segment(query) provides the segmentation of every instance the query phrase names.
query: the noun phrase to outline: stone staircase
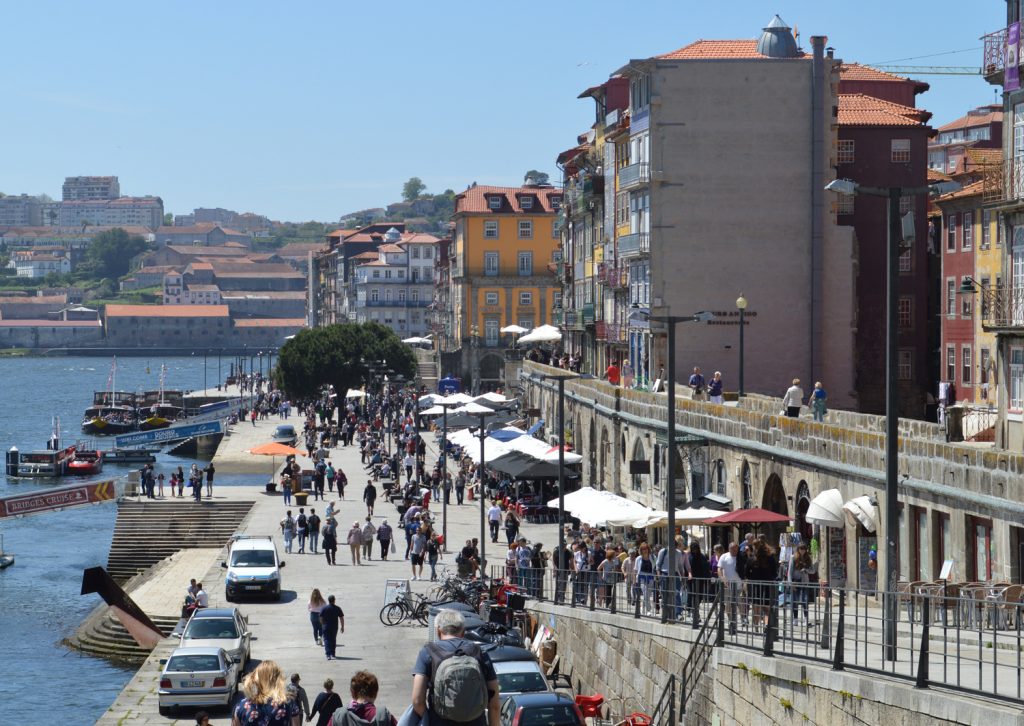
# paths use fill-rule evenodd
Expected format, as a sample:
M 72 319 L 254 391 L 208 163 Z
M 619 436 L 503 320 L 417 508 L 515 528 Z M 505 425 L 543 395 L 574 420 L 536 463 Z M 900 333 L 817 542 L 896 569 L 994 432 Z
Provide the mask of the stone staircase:
M 128 663 L 141 663 L 148 657 L 151 651 L 140 646 L 117 619 L 110 613 L 108 608 L 104 605 L 101 613 L 97 613 L 95 618 L 82 627 L 71 637 L 64 640 L 64 645 L 85 654 Z M 152 621 L 164 632 L 170 634 L 179 622 L 178 618 L 167 616 L 151 616 Z
M 436 391 L 439 379 L 438 364 L 433 350 L 416 349 L 417 370 L 416 381 L 418 386 L 425 386 L 428 390 L 432 392 Z
M 112 541 L 108 557 L 107 570 L 116 581 L 122 583 L 185 548 L 222 548 L 238 530 L 254 503 L 250 501 L 207 501 L 197 504 L 190 499 L 164 500 L 124 501 L 120 502 Z

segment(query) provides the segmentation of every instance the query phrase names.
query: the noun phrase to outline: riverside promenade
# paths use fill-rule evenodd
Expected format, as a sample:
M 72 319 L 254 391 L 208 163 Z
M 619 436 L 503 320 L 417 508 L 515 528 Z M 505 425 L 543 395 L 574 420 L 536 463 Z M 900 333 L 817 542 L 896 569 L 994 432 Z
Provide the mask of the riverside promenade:
M 347 698 L 348 682 L 356 671 L 366 669 L 376 673 L 381 685 L 378 701 L 398 716 L 410 702 L 412 666 L 421 645 L 426 642 L 427 630 L 417 625 L 384 626 L 377 617 L 384 602 L 385 580 L 411 577 L 409 563 L 404 558 L 404 536 L 396 539 L 397 552 L 388 562 L 380 562 L 376 545 L 372 561 L 353 567 L 343 536 L 355 521 L 363 522 L 367 512 L 361 498 L 366 479 L 356 446 L 331 450 L 331 462 L 344 470 L 349 480 L 345 501 L 329 493 L 339 510 L 339 547 L 336 567 L 328 566 L 323 555 L 285 553 L 279 523 L 286 510 L 281 495 L 264 493 L 272 464 L 271 458 L 246 454 L 250 448 L 270 441 L 275 427 L 282 422 L 301 424 L 295 415 L 287 422 L 273 417 L 254 426 L 247 422 L 236 424 L 222 442 L 214 460 L 218 474 L 252 472 L 252 485 L 214 487 L 214 500 L 235 499 L 257 500 L 239 533 L 251 535 L 272 534 L 286 565 L 282 571 L 283 596 L 281 602 L 259 601 L 234 603 L 248 619 L 253 635 L 252 660 L 274 659 L 288 675 L 297 671 L 312 703 L 327 676 L 335 681 L 335 689 Z M 157 647 L 98 722 L 102 724 L 195 723 L 187 709 L 171 719 L 159 715 L 157 693 L 161 667 L 158 661 L 171 653 L 176 642 L 170 638 Z M 315 645 L 306 606 L 312 588 L 319 588 L 324 595 L 334 594 L 345 613 L 346 631 L 339 637 L 338 660 L 327 662 L 322 648 Z M 479 501 L 468 501 L 462 506 L 448 506 L 450 554 L 444 555 L 438 567 L 455 569 L 454 558 L 466 539 L 479 535 Z M 192 575 L 204 581 L 212 607 L 230 606 L 224 599 L 223 572 L 219 558 L 204 572 L 180 573 L 181 582 L 151 583 L 149 597 L 157 587 L 177 606 Z M 557 537 L 557 526 L 524 524 L 523 535 L 550 548 Z M 399 519 L 395 506 L 378 497 L 373 524 L 387 520 L 394 528 Z M 487 542 L 487 557 L 492 563 L 503 561 L 505 548 Z M 437 458 L 432 434 L 423 432 L 428 444 L 428 469 Z M 212 724 L 229 724 L 229 715 L 223 711 L 213 711 Z M 413 592 L 427 592 L 431 582 L 411 582 Z M 309 503 L 321 516 L 326 502 Z M 290 508 L 295 516 L 299 508 L 293 503 Z

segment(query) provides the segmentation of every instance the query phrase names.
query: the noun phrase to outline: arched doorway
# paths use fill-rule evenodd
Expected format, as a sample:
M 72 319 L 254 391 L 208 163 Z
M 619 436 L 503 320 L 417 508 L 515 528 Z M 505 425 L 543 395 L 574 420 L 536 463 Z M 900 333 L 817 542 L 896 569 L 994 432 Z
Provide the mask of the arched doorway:
M 483 356 L 480 362 L 480 393 L 496 390 L 504 385 L 504 361 L 502 357 L 496 354 L 490 353 Z
M 772 472 L 765 484 L 762 500 L 762 508 L 779 514 L 790 515 L 784 488 L 780 477 Z M 782 522 L 774 524 L 762 524 L 759 531 L 766 535 L 768 543 L 773 547 L 777 547 L 780 534 L 786 530 L 787 523 Z
M 723 459 L 719 459 L 715 461 L 713 482 L 714 481 L 714 492 L 721 496 L 727 496 L 726 492 L 727 486 L 727 476 L 726 465 Z
M 633 447 L 633 451 L 631 461 L 641 461 L 646 460 L 646 453 L 641 439 L 638 438 L 635 442 Z M 643 492 L 644 475 L 637 473 L 631 474 L 632 491 Z
M 752 508 L 753 504 L 752 493 L 752 484 L 751 480 L 750 467 L 748 462 L 744 460 L 741 467 L 741 494 L 742 508 L 747 509 Z
M 598 461 L 598 447 L 595 421 L 591 417 L 589 429 L 589 434 L 586 447 L 589 467 L 589 475 L 590 485 L 597 489 L 604 489 L 603 477 L 599 476 Z
M 805 516 L 809 507 L 811 497 L 808 484 L 804 480 L 800 480 L 797 489 L 795 501 L 795 531 L 800 534 L 803 542 L 809 542 L 813 534 L 813 526 L 807 522 Z

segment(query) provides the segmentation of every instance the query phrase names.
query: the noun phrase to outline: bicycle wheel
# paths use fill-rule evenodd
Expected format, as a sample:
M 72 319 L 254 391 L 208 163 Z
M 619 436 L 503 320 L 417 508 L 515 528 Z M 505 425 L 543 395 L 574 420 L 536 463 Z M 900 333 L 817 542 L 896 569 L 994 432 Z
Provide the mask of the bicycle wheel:
M 413 614 L 413 616 L 421 626 L 425 626 L 428 624 L 429 616 L 429 610 L 433 603 L 425 601 L 418 604 Z
M 383 624 L 389 626 L 399 625 L 406 617 L 407 613 L 405 606 L 399 602 L 394 602 L 383 607 L 380 613 L 380 619 Z

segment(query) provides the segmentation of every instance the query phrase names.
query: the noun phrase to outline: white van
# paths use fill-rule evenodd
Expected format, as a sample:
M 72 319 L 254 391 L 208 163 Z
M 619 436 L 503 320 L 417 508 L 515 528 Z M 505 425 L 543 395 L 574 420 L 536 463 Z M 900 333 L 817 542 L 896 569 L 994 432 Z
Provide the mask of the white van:
M 248 536 L 238 535 L 232 540 L 227 561 L 221 563 L 227 571 L 225 582 L 225 597 L 228 602 L 232 602 L 241 597 L 252 595 L 269 595 L 276 600 L 281 600 L 281 568 L 285 566 L 285 562 L 279 559 L 275 544 L 270 536 Z

